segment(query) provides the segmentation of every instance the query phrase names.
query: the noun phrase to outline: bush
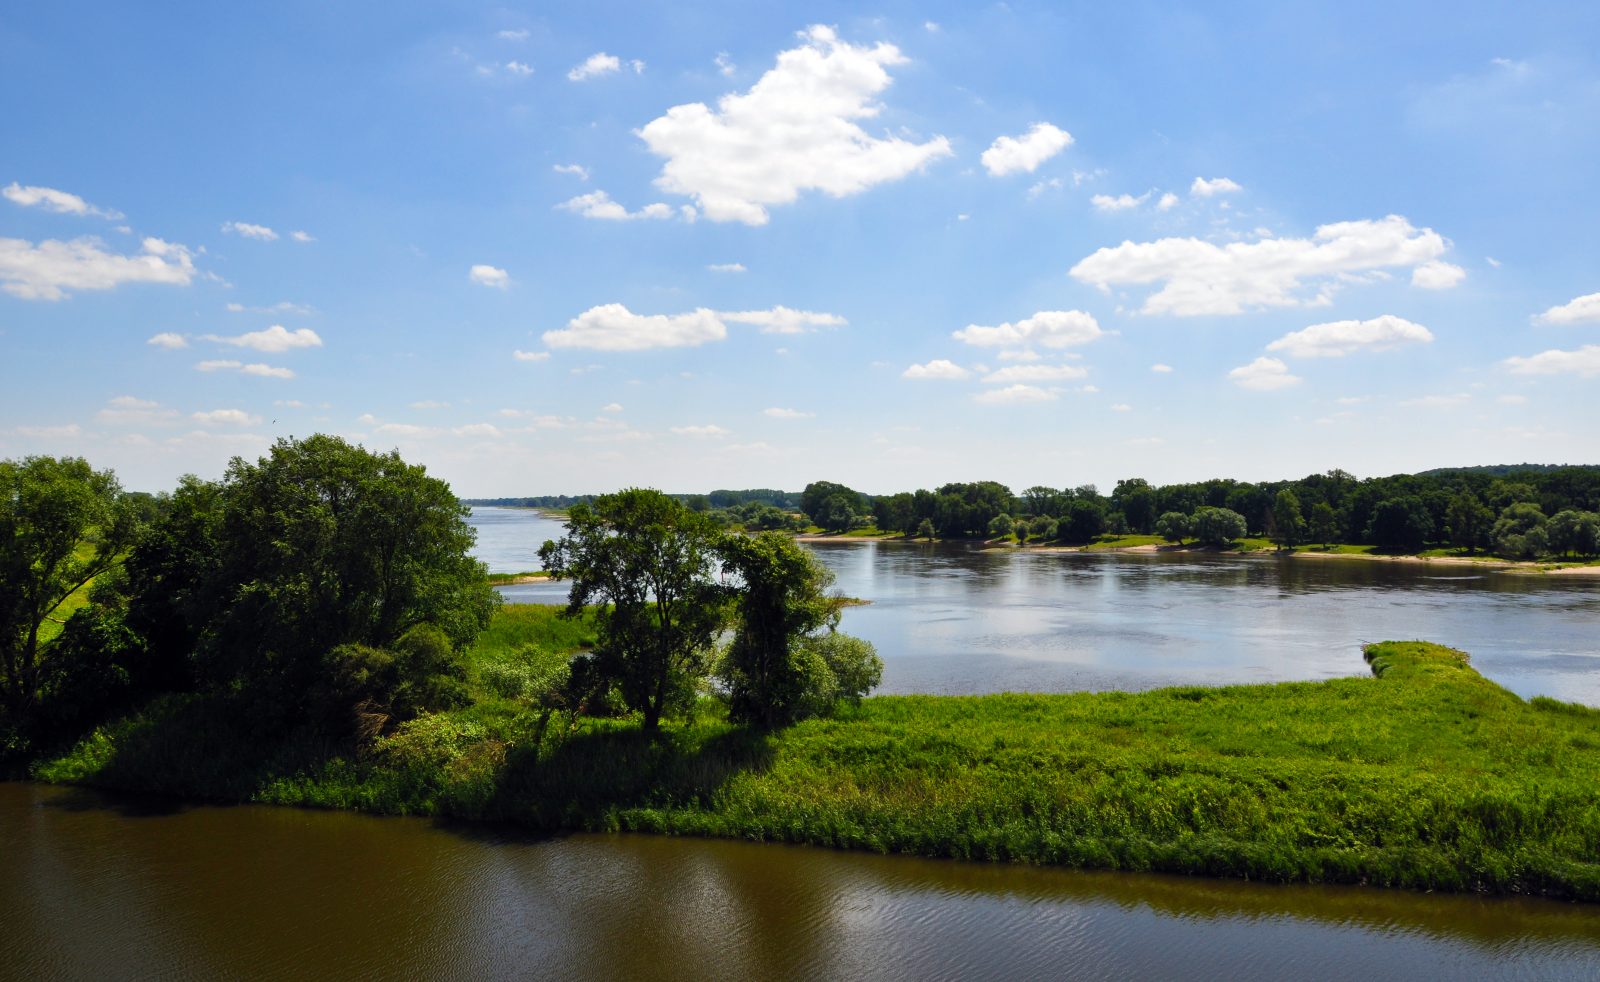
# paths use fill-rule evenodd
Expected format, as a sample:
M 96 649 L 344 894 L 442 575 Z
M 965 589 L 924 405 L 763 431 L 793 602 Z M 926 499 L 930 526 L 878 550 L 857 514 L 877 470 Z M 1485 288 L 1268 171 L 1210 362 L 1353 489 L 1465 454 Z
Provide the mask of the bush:
M 1537 505 L 1521 501 L 1506 507 L 1494 525 L 1491 535 L 1496 550 L 1503 555 L 1526 559 L 1534 558 L 1547 552 L 1549 545 L 1546 529 L 1547 519 Z
M 1223 546 L 1245 536 L 1247 531 L 1246 520 L 1238 513 L 1225 508 L 1202 506 L 1195 511 L 1192 521 L 1192 535 L 1200 542 L 1207 545 Z

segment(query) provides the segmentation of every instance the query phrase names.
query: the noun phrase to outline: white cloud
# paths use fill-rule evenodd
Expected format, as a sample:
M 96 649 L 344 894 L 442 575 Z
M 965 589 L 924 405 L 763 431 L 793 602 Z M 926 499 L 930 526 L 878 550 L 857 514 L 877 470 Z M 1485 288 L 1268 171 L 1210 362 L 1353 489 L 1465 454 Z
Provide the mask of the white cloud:
M 410 403 L 410 408 L 421 410 L 431 410 L 447 408 L 451 405 L 447 402 L 435 400 L 421 400 Z
M 1036 182 L 1027 189 L 1026 196 L 1031 200 L 1050 190 L 1058 190 L 1064 187 L 1062 179 L 1058 177 Z
M 517 361 L 535 362 L 547 360 L 550 356 L 550 352 L 529 352 L 518 349 L 513 351 L 513 356 Z
M 234 233 L 249 238 L 265 241 L 276 241 L 280 236 L 270 227 L 256 224 L 230 221 L 222 224 L 221 230 L 226 233 Z
M 807 333 L 819 327 L 842 326 L 848 323 L 846 319 L 838 315 L 793 309 L 778 305 L 769 310 L 761 311 L 725 311 L 717 314 L 725 322 L 758 325 L 764 334 L 794 334 Z
M 315 237 L 303 230 L 295 230 L 290 233 L 292 239 L 299 243 L 310 243 L 316 241 Z
M 575 197 L 555 206 L 559 209 L 573 212 L 586 218 L 617 221 L 648 219 L 670 219 L 675 213 L 673 207 L 661 202 L 649 204 L 637 211 L 631 213 L 622 205 L 614 200 L 602 189 Z
M 1114 404 L 1109 407 L 1112 411 L 1119 412 L 1128 412 L 1132 411 L 1132 406 L 1124 403 L 1117 403 L 1119 404 Z
M 109 400 L 107 406 L 96 412 L 96 419 L 101 422 L 117 425 L 146 425 L 167 423 L 179 416 L 176 410 L 162 407 L 155 401 L 129 396 L 119 396 Z
M 1461 406 L 1470 401 L 1471 395 L 1464 393 L 1445 395 L 1433 395 L 1413 398 L 1400 401 L 1398 405 L 1405 408 L 1436 409 L 1449 409 Z
M 0 192 L 7 200 L 24 207 L 40 207 L 52 212 L 80 216 L 94 215 L 115 221 L 124 217 L 120 212 L 93 206 L 77 195 L 51 188 L 39 186 L 24 186 L 14 181 Z
M 1380 351 L 1390 350 L 1412 343 L 1431 343 L 1435 337 L 1426 327 L 1392 315 L 1383 315 L 1366 321 L 1348 320 L 1316 324 L 1285 335 L 1267 345 L 1268 351 L 1281 351 L 1293 357 L 1339 357 L 1359 350 Z
M 81 427 L 75 423 L 61 425 L 45 426 L 14 426 L 14 432 L 20 435 L 43 440 L 79 437 L 82 433 Z
M 522 61 L 512 60 L 505 63 L 504 68 L 512 74 L 524 77 L 530 76 L 534 73 L 534 69 Z
M 1249 364 L 1231 370 L 1228 375 L 1237 385 L 1243 388 L 1260 391 L 1272 391 L 1296 385 L 1302 380 L 1288 372 L 1287 367 L 1281 360 L 1264 356 L 1259 357 Z
M 1055 381 L 1085 378 L 1088 371 L 1080 366 L 1067 365 L 1029 364 L 1008 366 L 988 374 L 981 380 L 985 383 L 998 384 L 1024 382 Z
M 1061 348 L 1085 344 L 1098 338 L 1103 334 L 1094 316 L 1079 310 L 1063 311 L 1039 311 L 1030 317 L 1014 323 L 1003 323 L 997 326 L 972 325 L 952 333 L 953 338 L 979 347 L 1013 347 L 1035 344 L 1048 348 Z
M 1576 374 L 1586 379 L 1600 374 L 1600 345 L 1586 345 L 1576 350 L 1568 351 L 1552 349 L 1530 356 L 1517 356 L 1506 359 L 1505 363 L 1512 373 L 1527 375 Z
M 261 417 L 246 412 L 238 409 L 219 409 L 207 412 L 196 412 L 192 414 L 192 418 L 203 425 L 238 425 L 245 426 L 256 425 L 261 422 Z
M 665 347 L 692 347 L 711 341 L 720 341 L 726 337 L 726 327 L 716 312 L 703 308 L 679 315 L 635 315 L 622 304 L 613 303 L 594 307 L 573 318 L 564 329 L 546 331 L 542 338 L 551 348 L 582 348 L 613 351 L 634 351 Z
M 990 175 L 997 177 L 1018 172 L 1033 172 L 1044 162 L 1062 151 L 1073 143 L 1073 137 L 1067 132 L 1051 124 L 1041 122 L 1034 125 L 1021 137 L 1001 136 L 981 155 L 981 162 Z
M 1529 401 L 1526 396 L 1519 394 L 1506 394 L 1496 398 L 1497 404 L 1512 406 L 1526 405 Z
M 581 165 L 577 164 L 558 164 L 553 166 L 552 170 L 557 173 L 571 175 L 575 176 L 584 181 L 588 181 L 590 176 L 589 171 Z
M 180 349 L 188 347 L 188 342 L 182 335 L 174 332 L 162 332 L 148 338 L 146 344 L 168 349 Z
M 1221 177 L 1208 180 L 1197 176 L 1192 183 L 1190 189 L 1191 195 L 1202 197 L 1211 197 L 1218 194 L 1236 193 L 1243 190 L 1242 186 L 1229 178 Z
M 242 363 L 238 360 L 226 359 L 214 359 L 199 362 L 195 366 L 198 371 L 207 372 L 230 370 L 253 376 L 286 379 L 294 378 L 294 372 L 287 368 L 271 366 L 261 363 Z
M 1534 319 L 1540 323 L 1565 325 L 1592 322 L 1600 322 L 1600 292 L 1577 297 L 1565 304 L 1551 307 Z
M 763 410 L 763 414 L 769 417 L 781 419 L 801 419 L 814 418 L 816 414 L 812 412 L 801 411 L 790 408 L 771 407 Z
M 484 422 L 464 425 L 452 429 L 452 434 L 463 437 L 496 439 L 502 436 L 502 431 L 492 424 Z
M 742 273 L 747 271 L 746 267 L 740 263 L 729 263 L 709 264 L 706 268 L 710 271 L 720 273 Z
M 1164 212 L 1169 210 L 1176 206 L 1179 202 L 1179 198 L 1175 193 L 1167 192 L 1162 194 L 1157 204 L 1157 209 Z
M 155 238 L 145 238 L 138 255 L 121 255 L 104 251 L 102 241 L 92 236 L 69 241 L 45 240 L 36 245 L 22 239 L 0 238 L 0 288 L 22 299 L 55 301 L 64 298 L 69 290 L 104 290 L 125 283 L 137 282 L 188 285 L 196 273 L 189 250 L 185 247 Z
M 299 316 L 312 316 L 316 311 L 311 306 L 287 301 L 282 301 L 272 305 L 249 307 L 236 302 L 227 303 L 225 309 L 231 313 L 240 313 L 244 312 L 270 314 L 289 314 Z
M 526 29 L 506 29 L 498 32 L 497 37 L 502 40 L 517 42 L 525 41 L 530 36 L 530 32 Z
M 474 283 L 488 287 L 500 289 L 506 289 L 509 284 L 509 275 L 507 271 L 487 264 L 475 264 L 470 267 L 469 274 L 469 280 Z
M 924 364 L 913 364 L 902 373 L 902 377 L 910 379 L 929 380 L 958 380 L 967 378 L 971 374 L 968 370 L 946 359 L 936 359 Z
M 1278 238 L 1221 245 L 1195 238 L 1170 238 L 1101 248 L 1072 267 L 1071 276 L 1107 291 L 1113 284 L 1164 284 L 1145 299 L 1140 311 L 1181 315 L 1234 314 L 1252 308 L 1327 304 L 1339 281 L 1364 272 L 1371 276 L 1386 267 L 1421 265 L 1440 256 L 1449 246 L 1445 239 L 1431 229 L 1415 229 L 1404 217 L 1392 215 L 1380 220 L 1363 220 L 1321 225 L 1310 239 Z M 1319 293 L 1310 297 L 1301 295 L 1306 281 L 1319 281 Z
M 600 412 L 607 413 L 620 413 L 624 411 L 624 407 L 620 403 L 612 402 L 602 407 Z
M 1175 370 L 1171 366 L 1163 363 L 1155 363 L 1150 366 L 1150 371 L 1154 373 L 1160 373 L 1162 374 L 1171 373 Z
M 1148 192 L 1136 197 L 1126 193 L 1114 197 L 1106 194 L 1096 194 L 1091 197 L 1091 204 L 1097 210 L 1103 212 L 1114 212 L 1137 208 L 1150 198 L 1153 192 Z
M 417 439 L 435 435 L 438 431 L 434 428 L 411 424 L 397 423 L 386 423 L 376 427 L 374 431 L 376 434 L 404 438 Z
M 1414 267 L 1411 281 L 1413 285 L 1425 289 L 1440 290 L 1454 287 L 1466 277 L 1466 272 L 1462 267 L 1439 260 L 1433 260 Z
M 1002 350 L 997 355 L 998 359 L 1002 361 L 1035 362 L 1041 360 L 1041 356 L 1036 352 L 1028 348 Z
M 804 45 L 780 53 L 776 64 L 747 92 L 724 95 L 713 110 L 701 102 L 675 106 L 637 132 L 652 152 L 666 159 L 655 185 L 667 192 L 692 197 L 710 220 L 762 225 L 769 221 L 767 206 L 792 203 L 802 191 L 817 190 L 837 198 L 860 192 L 874 185 L 901 178 L 952 152 L 947 139 L 941 136 L 919 144 L 895 136 L 871 137 L 854 121 L 878 116 L 882 107 L 870 100 L 891 83 L 885 67 L 907 61 L 895 47 L 884 42 L 870 48 L 841 42 L 831 28 L 814 25 L 801 35 Z
M 718 69 L 719 73 L 725 77 L 730 77 L 736 73 L 737 67 L 732 61 L 729 52 L 720 52 L 714 57 L 713 62 Z
M 278 353 L 299 348 L 320 347 L 323 343 L 319 335 L 307 328 L 290 331 L 279 325 L 273 325 L 265 329 L 234 336 L 202 335 L 202 340 L 242 347 L 269 353 Z
M 289 400 L 274 400 L 273 405 L 282 408 L 304 408 L 306 404 L 299 400 L 291 399 Z
M 729 430 L 714 424 L 692 425 L 670 427 L 670 431 L 675 434 L 699 438 L 723 438 L 730 434 Z
M 583 81 L 587 79 L 617 72 L 621 69 L 621 62 L 618 57 L 604 52 L 598 52 L 588 57 L 584 62 L 570 70 L 567 74 L 567 78 L 572 81 Z
M 1003 389 L 990 390 L 979 393 L 972 398 L 974 402 L 987 405 L 1009 405 L 1032 404 L 1053 401 L 1059 397 L 1056 391 L 1025 384 L 1015 384 Z

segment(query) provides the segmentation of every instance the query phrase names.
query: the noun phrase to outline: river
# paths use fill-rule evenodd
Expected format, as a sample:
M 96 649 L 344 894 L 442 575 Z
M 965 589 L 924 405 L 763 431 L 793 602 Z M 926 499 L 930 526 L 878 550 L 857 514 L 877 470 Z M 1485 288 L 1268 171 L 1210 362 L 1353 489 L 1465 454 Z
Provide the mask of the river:
M 1593 979 L 1600 971 L 1600 915 L 1594 908 L 1525 899 L 1430 895 L 946 862 L 771 845 L 634 836 L 576 836 L 541 841 L 500 829 L 292 809 L 198 806 L 26 784 L 0 784 L 0 977 L 20 979 L 225 978 L 493 978 L 762 979 L 813 978 L 1336 979 Z
M 845 612 L 842 629 L 873 642 L 886 663 L 881 693 L 965 694 L 1007 691 L 1141 690 L 1165 685 L 1251 683 L 1321 679 L 1367 672 L 1359 651 L 1363 641 L 1426 639 L 1466 650 L 1480 672 L 1525 697 L 1541 695 L 1600 706 L 1600 577 L 1535 576 L 1458 565 L 1263 556 L 986 550 L 971 545 L 847 541 L 810 543 L 846 595 L 871 601 Z M 537 569 L 537 544 L 562 533 L 560 523 L 529 510 L 475 508 L 479 554 L 497 572 Z M 566 586 L 547 582 L 502 588 L 508 602 L 564 603 Z

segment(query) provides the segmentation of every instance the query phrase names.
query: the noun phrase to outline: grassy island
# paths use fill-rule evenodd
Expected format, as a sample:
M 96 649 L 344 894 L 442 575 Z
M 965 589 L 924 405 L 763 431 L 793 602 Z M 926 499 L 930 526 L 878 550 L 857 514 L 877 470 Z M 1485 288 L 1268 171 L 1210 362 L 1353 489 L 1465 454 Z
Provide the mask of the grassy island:
M 494 696 L 487 682 L 516 653 L 535 645 L 553 666 L 587 641 L 585 621 L 558 618 L 554 608 L 507 606 L 469 653 L 473 705 L 412 720 L 359 755 L 298 739 L 263 742 L 213 697 L 171 696 L 98 731 L 34 771 L 38 778 L 210 798 L 513 822 L 544 831 L 617 830 L 740 838 L 929 856 L 1197 874 L 1286 882 L 1341 882 L 1419 889 L 1526 893 L 1600 902 L 1600 711 L 1546 699 L 1523 700 L 1479 675 L 1461 652 L 1422 642 L 1385 642 L 1365 649 L 1372 674 L 1320 682 L 1092 694 L 869 698 L 857 707 L 769 733 L 731 725 L 713 698 L 651 741 L 633 718 L 556 717 L 543 723 L 525 702 Z

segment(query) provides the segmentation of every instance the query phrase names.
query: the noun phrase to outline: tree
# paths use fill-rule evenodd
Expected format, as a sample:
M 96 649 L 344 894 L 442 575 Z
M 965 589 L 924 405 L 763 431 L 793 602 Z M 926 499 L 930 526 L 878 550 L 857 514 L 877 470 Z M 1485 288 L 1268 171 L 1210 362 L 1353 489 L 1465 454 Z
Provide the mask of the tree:
M 20 461 L 0 461 L 0 698 L 19 718 L 36 707 L 53 640 L 44 639 L 46 622 L 62 620 L 60 613 L 69 598 L 118 562 L 134 540 L 138 528 L 135 514 L 111 471 L 95 471 L 81 458 L 28 457 Z
M 1527 502 L 1518 502 L 1507 506 L 1501 513 L 1490 533 L 1496 551 L 1504 555 L 1520 558 L 1534 558 L 1546 552 L 1549 545 L 1546 529 L 1547 519 L 1538 506 Z
M 1006 514 L 995 515 L 989 522 L 987 532 L 991 538 L 1003 538 L 1012 534 L 1014 526 L 1012 519 Z
M 919 523 L 916 530 L 916 537 L 932 541 L 936 533 L 932 520 L 928 518 L 923 518 Z
M 1292 490 L 1285 488 L 1277 493 L 1273 502 L 1270 520 L 1272 541 L 1281 548 L 1291 549 L 1303 540 L 1306 532 L 1306 523 L 1301 513 L 1299 500 Z
M 824 711 L 842 695 L 840 678 L 823 651 L 812 642 L 822 633 L 833 634 L 841 614 L 842 598 L 828 593 L 834 575 L 811 555 L 786 536 L 767 534 L 753 537 L 729 536 L 718 546 L 724 568 L 737 580 L 732 591 L 736 628 L 718 672 L 728 689 L 730 715 L 734 720 L 766 727 L 781 726 Z
M 1421 550 L 1433 532 L 1432 517 L 1421 499 L 1413 495 L 1381 500 L 1373 510 L 1367 533 L 1368 540 L 1380 548 L 1413 552 Z
M 1447 507 L 1445 519 L 1451 543 L 1459 548 L 1474 552 L 1486 544 L 1494 521 L 1494 515 L 1472 492 L 1463 490 L 1453 497 Z
M 827 531 L 836 532 L 848 531 L 860 522 L 860 514 L 856 511 L 854 499 L 842 493 L 835 493 L 824 500 L 812 516 L 817 525 Z
M 852 516 L 868 513 L 870 510 L 863 496 L 847 486 L 827 481 L 819 481 L 808 484 L 802 493 L 800 510 L 822 528 L 830 528 L 829 524 L 823 521 L 822 511 L 825 503 L 836 497 L 842 498 L 842 503 L 836 503 L 832 505 L 834 515 L 846 513 Z
M 1162 514 L 1156 521 L 1154 526 L 1155 532 L 1167 541 L 1180 544 L 1191 535 L 1191 521 L 1188 515 L 1174 511 Z
M 1192 533 L 1199 542 L 1207 545 L 1224 546 L 1246 535 L 1247 530 L 1245 518 L 1230 509 L 1205 506 L 1197 508 L 1192 518 Z
M 1058 523 L 1056 519 L 1048 517 L 1038 517 L 1032 522 L 1031 526 L 1034 537 L 1041 542 L 1047 542 L 1055 540 L 1058 534 Z
M 1105 530 L 1104 512 L 1096 500 L 1084 498 L 1074 498 L 1067 507 L 1066 511 L 1058 526 L 1061 538 L 1070 542 L 1090 542 Z
M 1119 481 L 1112 494 L 1113 508 L 1120 511 L 1132 531 L 1144 534 L 1150 533 L 1157 518 L 1157 494 L 1145 479 L 1136 478 Z
M 1327 548 L 1338 533 L 1338 520 L 1334 508 L 1326 502 L 1318 502 L 1312 507 L 1309 524 L 1309 533 L 1312 539 Z
M 571 580 L 566 616 L 578 616 L 589 604 L 600 604 L 596 615 L 599 640 L 593 656 L 597 679 L 618 686 L 628 707 L 643 714 L 643 731 L 655 736 L 664 715 L 687 704 L 709 672 L 711 642 L 724 624 L 724 592 L 713 578 L 722 537 L 715 525 L 657 490 L 630 489 L 569 509 L 565 536 L 545 543 L 539 554 L 545 569 L 553 576 Z
M 1548 546 L 1551 552 L 1563 555 L 1573 554 L 1584 555 L 1594 555 L 1600 542 L 1600 514 L 1572 509 L 1566 509 L 1551 516 L 1546 527 Z

